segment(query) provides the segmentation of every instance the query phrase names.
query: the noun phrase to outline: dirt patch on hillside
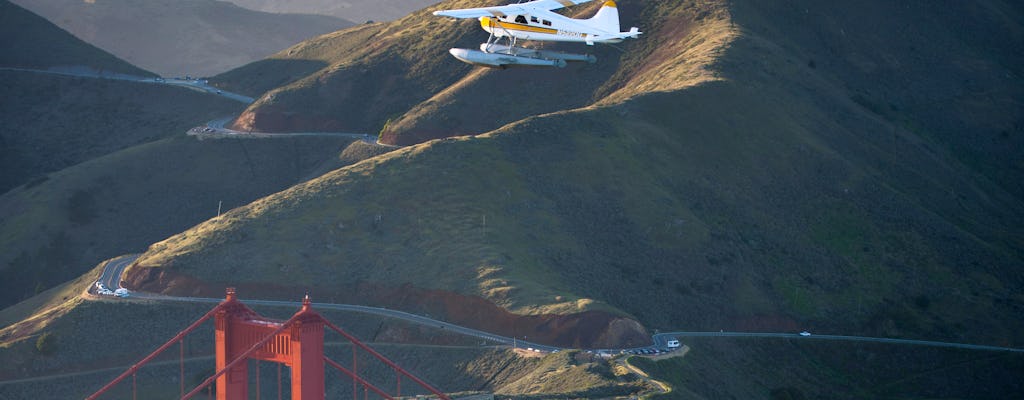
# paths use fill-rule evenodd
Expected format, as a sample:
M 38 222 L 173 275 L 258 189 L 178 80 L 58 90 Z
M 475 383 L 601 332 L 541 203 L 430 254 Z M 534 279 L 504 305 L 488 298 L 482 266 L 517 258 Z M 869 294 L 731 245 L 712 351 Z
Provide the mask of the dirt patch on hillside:
M 216 290 L 213 286 L 207 285 L 201 281 L 190 276 L 164 268 L 141 268 L 133 266 L 126 271 L 123 286 L 130 290 L 179 296 L 190 296 L 213 297 L 222 296 L 224 292 L 223 286 Z
M 506 336 L 524 337 L 529 341 L 558 346 L 584 348 L 637 346 L 649 343 L 649 336 L 643 326 L 634 320 L 598 311 L 590 311 L 565 315 L 548 314 L 536 315 L 521 315 L 512 313 L 480 297 L 463 295 L 446 291 L 425 289 L 406 285 L 399 287 L 385 287 L 372 284 L 362 284 L 354 291 L 359 298 L 378 304 L 420 314 L 428 315 L 433 318 Z
M 249 132 L 271 132 L 275 133 L 282 132 L 357 132 L 362 129 L 352 126 L 348 126 L 338 119 L 317 115 L 305 114 L 283 110 L 270 106 L 256 109 L 251 108 L 242 113 L 233 123 L 230 128 L 235 130 Z

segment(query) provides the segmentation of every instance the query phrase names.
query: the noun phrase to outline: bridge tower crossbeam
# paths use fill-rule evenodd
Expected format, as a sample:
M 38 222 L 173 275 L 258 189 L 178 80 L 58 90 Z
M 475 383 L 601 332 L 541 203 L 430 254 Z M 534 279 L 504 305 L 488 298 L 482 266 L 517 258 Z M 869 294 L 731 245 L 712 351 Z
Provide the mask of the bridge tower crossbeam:
M 216 371 L 221 371 L 248 350 L 262 342 L 247 358 L 279 363 L 291 368 L 292 400 L 324 400 L 324 376 L 323 345 L 324 327 L 322 317 L 312 310 L 309 297 L 304 298 L 302 309 L 290 319 L 287 327 L 281 322 L 262 317 L 237 300 L 234 289 L 229 288 L 225 302 L 215 316 L 216 360 Z M 249 398 L 248 387 L 248 362 L 236 363 L 217 379 L 217 400 L 244 400 Z M 274 335 L 270 340 L 265 340 L 269 335 Z

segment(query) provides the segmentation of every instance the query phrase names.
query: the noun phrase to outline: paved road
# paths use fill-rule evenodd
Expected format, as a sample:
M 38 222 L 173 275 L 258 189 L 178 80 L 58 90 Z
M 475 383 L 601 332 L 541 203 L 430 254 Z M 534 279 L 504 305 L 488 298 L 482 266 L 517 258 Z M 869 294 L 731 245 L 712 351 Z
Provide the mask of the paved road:
M 0 67 L 0 70 L 49 74 L 67 76 L 127 81 L 151 84 L 159 84 L 183 87 L 223 97 L 248 104 L 254 102 L 254 98 L 225 91 L 208 85 L 205 80 L 151 77 L 146 77 L 103 71 L 82 66 L 80 67 L 55 67 L 48 69 L 37 69 Z
M 710 332 L 698 332 L 679 331 L 654 334 L 652 346 L 630 349 L 599 349 L 595 351 L 613 354 L 626 350 L 649 349 L 665 349 L 668 339 L 684 337 L 775 338 L 809 340 L 825 340 L 863 342 L 940 347 L 984 351 L 1003 351 L 1024 353 L 1024 349 L 994 346 L 919 340 L 838 335 L 825 335 L 813 334 L 809 336 L 803 336 L 797 333 Z M 314 303 L 314 308 L 364 313 L 400 319 L 421 325 L 435 327 L 456 333 L 476 337 L 497 343 L 548 352 L 564 349 L 554 346 L 550 346 L 502 336 L 433 319 L 405 312 L 383 308 L 348 304 Z M 101 280 L 110 287 L 118 287 L 114 280 L 119 282 L 125 268 L 138 258 L 138 254 L 123 256 L 110 261 L 105 268 Z M 141 292 L 132 292 L 130 297 L 161 301 L 171 301 L 215 304 L 224 300 L 219 298 L 177 297 Z M 256 300 L 244 299 L 245 304 L 301 308 L 301 302 L 294 301 Z
M 513 339 L 453 324 L 406 312 L 384 308 L 349 304 L 314 303 L 315 309 L 323 309 L 356 312 L 400 319 L 405 321 L 446 330 L 456 333 L 479 338 L 501 344 L 513 345 Z M 121 276 L 126 268 L 139 257 L 138 253 L 119 257 L 109 261 L 105 267 L 100 279 L 108 288 L 118 288 Z M 130 298 L 150 300 L 217 304 L 224 300 L 223 298 L 181 297 L 133 291 Z M 254 300 L 250 299 L 241 299 L 246 304 L 251 305 L 300 308 L 302 304 L 298 301 Z M 524 348 L 530 347 L 544 351 L 554 351 L 560 348 L 515 339 L 515 346 Z
M 207 84 L 206 80 L 153 77 L 146 77 L 103 71 L 83 67 L 56 67 L 48 69 L 35 69 L 4 67 L 0 67 L 1 70 L 38 73 L 78 77 L 127 81 L 150 84 L 158 84 L 183 87 L 227 98 L 247 104 L 253 103 L 255 99 L 250 97 L 222 90 Z M 226 127 L 227 123 L 234 117 L 226 117 L 208 122 L 205 127 L 196 127 L 188 131 L 188 135 L 246 135 L 252 137 L 266 138 L 304 136 L 333 137 L 343 137 L 361 140 L 373 144 L 392 147 L 398 147 L 377 142 L 377 136 L 364 133 L 330 132 L 290 132 L 286 133 L 246 132 L 233 130 Z
M 341 137 L 361 140 L 371 144 L 375 144 L 383 146 L 396 147 L 391 145 L 381 144 L 377 142 L 377 136 L 363 133 L 329 132 L 293 132 L 283 133 L 251 132 L 234 130 L 227 127 L 227 124 L 235 118 L 233 116 L 224 117 L 208 122 L 205 126 L 201 126 L 190 129 L 186 134 L 194 136 L 232 136 L 237 135 L 242 136 L 264 138 L 283 138 L 300 136 L 327 137 Z
M 1024 352 L 1024 349 L 994 346 L 920 340 L 871 337 L 842 335 L 812 334 L 808 336 L 803 336 L 797 333 L 767 333 L 745 332 L 667 332 L 653 335 L 656 346 L 664 346 L 666 342 L 672 338 L 685 337 L 719 337 L 742 338 L 775 338 L 809 340 L 823 340 L 865 342 L 904 345 L 912 345 L 953 348 L 972 350 L 995 351 Z
M 107 265 L 105 266 L 100 278 L 99 281 L 112 290 L 116 289 L 121 287 L 120 283 L 120 279 L 125 269 L 141 255 L 137 254 L 134 254 L 132 255 L 122 256 L 108 261 Z

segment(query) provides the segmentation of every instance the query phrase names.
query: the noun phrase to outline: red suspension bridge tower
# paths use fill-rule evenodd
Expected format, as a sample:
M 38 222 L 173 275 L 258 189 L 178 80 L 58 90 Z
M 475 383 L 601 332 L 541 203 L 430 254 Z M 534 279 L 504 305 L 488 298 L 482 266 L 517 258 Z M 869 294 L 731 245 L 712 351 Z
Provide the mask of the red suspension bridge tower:
M 264 318 L 237 300 L 234 288 L 227 288 L 227 298 L 194 323 L 92 395 L 87 400 L 96 399 L 130 376 L 133 384 L 133 400 L 135 396 L 135 375 L 141 367 L 175 344 L 183 347 L 183 339 L 207 320 L 214 318 L 216 346 L 216 373 L 186 394 L 184 388 L 184 350 L 181 351 L 181 399 L 188 399 L 200 393 L 215 381 L 217 400 L 244 400 L 249 398 L 249 380 L 248 361 L 252 359 L 279 363 L 291 369 L 291 400 L 323 400 L 325 396 L 325 364 L 339 371 L 353 380 L 353 398 L 358 397 L 357 388 L 361 386 L 365 395 L 371 391 L 382 398 L 391 399 L 401 396 L 401 377 L 405 376 L 440 399 L 449 400 L 447 395 L 413 375 L 315 312 L 308 296 L 303 299 L 301 310 L 284 322 Z M 397 374 L 396 393 L 392 395 L 359 376 L 356 363 L 356 349 L 361 349 L 384 363 Z M 323 354 L 325 328 L 336 331 L 353 344 L 353 364 L 349 370 Z
M 249 400 L 248 363 L 243 362 L 228 368 L 229 364 L 251 348 L 257 349 L 249 354 L 247 358 L 280 363 L 291 368 L 292 400 L 324 400 L 324 358 L 323 351 L 324 325 L 322 317 L 312 310 L 309 296 L 304 298 L 301 310 L 290 319 L 291 323 L 285 330 L 282 323 L 264 319 L 236 299 L 235 291 L 229 287 L 227 297 L 215 315 L 216 367 L 217 371 L 226 370 L 224 374 L 217 378 L 217 400 Z

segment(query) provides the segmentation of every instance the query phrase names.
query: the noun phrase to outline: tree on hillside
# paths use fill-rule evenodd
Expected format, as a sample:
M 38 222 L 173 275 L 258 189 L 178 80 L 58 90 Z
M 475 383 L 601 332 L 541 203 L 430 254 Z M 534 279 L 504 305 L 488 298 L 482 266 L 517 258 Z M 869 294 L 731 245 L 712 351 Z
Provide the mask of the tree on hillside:
M 56 336 L 51 332 L 45 332 L 37 339 L 35 345 L 36 349 L 40 354 L 48 356 L 53 354 L 57 351 L 57 347 Z

